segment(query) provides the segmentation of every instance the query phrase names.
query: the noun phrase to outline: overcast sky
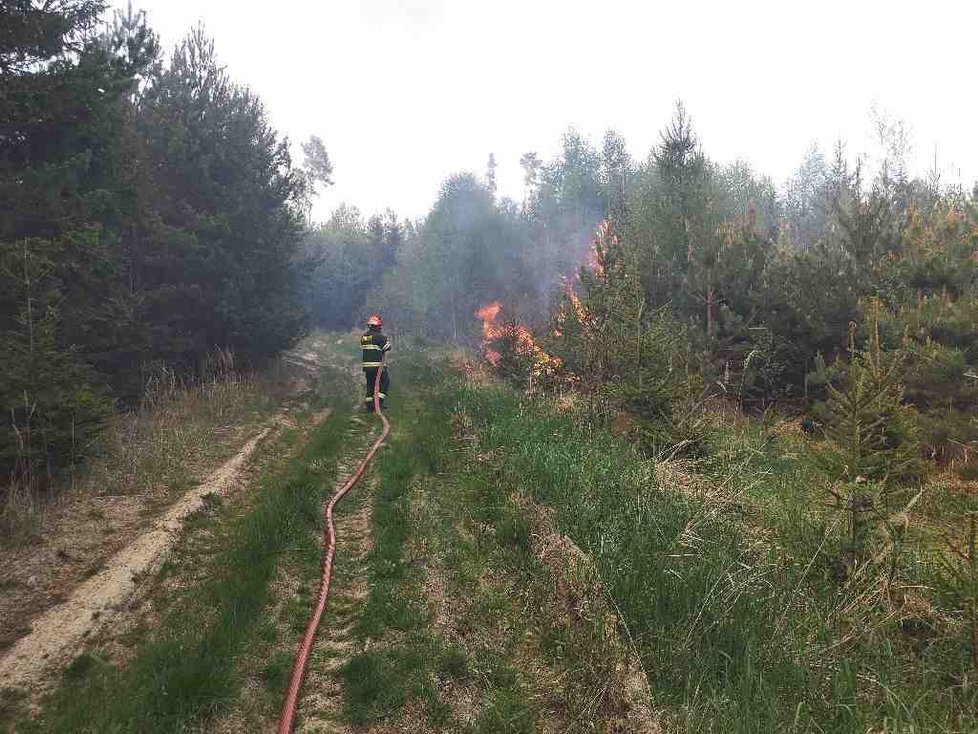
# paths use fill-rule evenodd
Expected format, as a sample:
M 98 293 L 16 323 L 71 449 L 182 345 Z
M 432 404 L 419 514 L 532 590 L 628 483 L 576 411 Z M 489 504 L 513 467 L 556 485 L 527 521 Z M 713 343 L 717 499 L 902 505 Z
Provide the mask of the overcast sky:
M 500 192 L 519 200 L 523 190 L 519 156 L 534 149 L 546 160 L 557 152 L 561 134 L 571 126 L 596 140 L 610 127 L 624 134 L 633 157 L 646 158 L 678 97 L 686 104 L 707 154 L 718 162 L 744 159 L 780 184 L 799 164 L 807 148 L 817 140 L 827 149 L 841 136 L 854 154 L 873 150 L 872 109 L 906 123 L 913 137 L 913 165 L 922 172 L 932 168 L 936 150 L 943 179 L 971 185 L 978 177 L 974 40 L 978 2 L 871 0 L 750 1 L 558 0 L 344 0 L 256 2 L 233 0 L 135 0 L 168 48 L 200 21 L 215 40 L 218 54 L 234 79 L 250 86 L 263 98 L 275 127 L 292 140 L 296 159 L 301 160 L 298 143 L 314 133 L 323 139 L 334 165 L 335 185 L 319 197 L 313 214 L 322 220 L 340 201 L 355 204 L 367 215 L 391 206 L 400 216 L 423 217 L 446 174 L 465 169 L 483 173 L 490 152 L 496 156 Z

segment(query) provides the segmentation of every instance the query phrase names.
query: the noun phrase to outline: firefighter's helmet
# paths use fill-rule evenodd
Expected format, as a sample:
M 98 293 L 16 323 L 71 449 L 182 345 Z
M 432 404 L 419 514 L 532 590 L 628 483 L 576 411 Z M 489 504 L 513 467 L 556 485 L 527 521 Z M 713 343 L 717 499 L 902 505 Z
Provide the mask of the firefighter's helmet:
M 368 327 L 372 329 L 380 329 L 383 324 L 382 318 L 378 314 L 373 314 L 368 318 L 367 323 Z

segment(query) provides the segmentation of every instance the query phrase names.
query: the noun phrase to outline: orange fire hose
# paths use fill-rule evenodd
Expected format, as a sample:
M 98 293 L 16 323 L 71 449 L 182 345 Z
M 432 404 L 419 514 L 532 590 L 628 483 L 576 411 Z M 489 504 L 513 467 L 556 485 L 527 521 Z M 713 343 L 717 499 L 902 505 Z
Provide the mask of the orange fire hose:
M 379 394 L 381 375 L 384 368 L 382 355 L 382 364 L 377 370 L 373 392 L 374 411 L 381 419 L 383 426 L 381 434 L 361 461 L 353 474 L 334 494 L 325 508 L 325 528 L 324 532 L 325 552 L 323 557 L 322 570 L 316 605 L 298 650 L 285 702 L 279 719 L 278 734 L 290 734 L 294 723 L 299 693 L 304 679 L 310 653 L 327 600 L 335 551 L 336 536 L 333 518 L 334 507 L 362 476 L 366 468 L 390 432 L 390 424 L 380 408 Z

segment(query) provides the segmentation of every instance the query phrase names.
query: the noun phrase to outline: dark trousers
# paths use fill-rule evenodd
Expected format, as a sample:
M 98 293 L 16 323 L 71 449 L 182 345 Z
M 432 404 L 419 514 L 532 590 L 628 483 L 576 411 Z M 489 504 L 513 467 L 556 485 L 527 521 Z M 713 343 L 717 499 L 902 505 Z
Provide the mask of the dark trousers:
M 365 409 L 369 410 L 373 410 L 373 403 L 374 387 L 377 373 L 378 367 L 366 367 L 364 373 L 366 386 Z M 379 393 L 380 407 L 384 408 L 390 383 L 388 371 L 386 366 L 384 366 L 381 373 Z

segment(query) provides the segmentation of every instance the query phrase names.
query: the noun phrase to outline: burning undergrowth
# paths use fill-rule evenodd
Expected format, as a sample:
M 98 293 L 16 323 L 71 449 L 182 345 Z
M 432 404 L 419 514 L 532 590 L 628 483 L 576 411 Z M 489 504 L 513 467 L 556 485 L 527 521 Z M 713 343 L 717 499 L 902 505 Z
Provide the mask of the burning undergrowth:
M 539 344 L 529 328 L 515 319 L 506 316 L 504 304 L 495 300 L 476 311 L 475 316 L 482 320 L 482 354 L 500 376 L 521 381 L 526 380 L 531 388 L 575 380 L 560 357 L 551 354 Z M 567 330 L 595 332 L 601 326 L 577 293 L 571 278 L 565 276 L 562 280 L 563 294 L 553 313 L 550 338 L 555 348 L 559 348 Z M 608 220 L 601 223 L 592 242 L 587 262 L 579 270 L 588 273 L 588 278 L 603 282 L 607 277 L 607 251 L 619 242 Z M 580 271 L 575 279 L 580 284 Z
M 547 353 L 537 342 L 529 329 L 512 318 L 502 318 L 503 306 L 499 301 L 488 304 L 476 312 L 475 316 L 482 320 L 483 343 L 482 350 L 486 359 L 500 375 L 508 379 L 528 380 L 530 388 L 557 380 L 562 370 L 562 360 Z
M 673 451 L 684 455 L 699 443 L 698 413 L 693 407 L 702 386 L 695 374 L 686 368 L 688 341 L 682 324 L 676 323 L 665 309 L 650 309 L 634 267 L 628 267 L 628 251 L 608 221 L 603 221 L 592 238 L 590 252 L 575 277 L 564 277 L 550 314 L 550 325 L 539 343 L 528 326 L 506 316 L 506 307 L 500 302 L 491 302 L 475 313 L 483 322 L 483 356 L 498 376 L 533 390 L 558 388 L 560 392 L 587 395 L 592 417 L 612 427 L 626 427 L 625 433 L 650 452 Z

